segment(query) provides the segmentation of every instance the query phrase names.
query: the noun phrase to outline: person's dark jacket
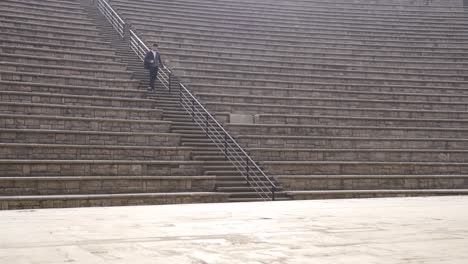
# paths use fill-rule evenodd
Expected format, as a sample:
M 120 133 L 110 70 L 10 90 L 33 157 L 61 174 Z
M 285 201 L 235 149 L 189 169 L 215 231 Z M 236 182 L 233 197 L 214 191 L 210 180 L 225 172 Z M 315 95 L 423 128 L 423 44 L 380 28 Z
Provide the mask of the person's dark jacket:
M 156 59 L 152 51 L 148 51 L 144 59 L 144 65 L 145 69 L 155 68 L 158 67 L 162 67 L 163 65 L 159 52 L 156 52 Z

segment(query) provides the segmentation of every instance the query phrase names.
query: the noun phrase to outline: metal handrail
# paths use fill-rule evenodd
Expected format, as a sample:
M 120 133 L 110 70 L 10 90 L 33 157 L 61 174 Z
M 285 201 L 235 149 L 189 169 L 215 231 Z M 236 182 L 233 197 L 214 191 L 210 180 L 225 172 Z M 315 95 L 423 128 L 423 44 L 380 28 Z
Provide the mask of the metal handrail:
M 119 34 L 122 38 L 124 37 L 125 29 L 125 23 L 124 21 L 117 13 L 108 3 L 106 0 L 98 0 L 97 3 L 97 7 L 100 12 L 104 15 L 109 22 Z
M 224 154 L 225 156 L 234 166 L 263 200 L 275 200 L 275 193 L 277 190 L 277 186 L 264 172 L 258 165 L 238 143 L 224 128 L 215 118 L 199 101 L 186 86 L 178 81 L 179 93 L 179 104 L 191 115 L 193 120 L 204 130 L 207 135 Z M 138 36 L 134 30 L 129 29 L 129 43 L 130 47 L 136 54 L 140 60 L 144 60 L 144 58 L 149 49 L 142 39 Z M 171 89 L 175 75 L 169 68 L 164 65 L 158 74 L 158 78 L 162 85 L 171 92 Z M 99 0 L 99 2 L 104 2 L 110 9 L 114 13 L 111 7 L 103 0 Z M 114 26 L 115 29 L 120 33 L 118 29 Z M 122 31 L 121 37 L 125 33 Z M 120 17 L 116 16 L 120 21 Z

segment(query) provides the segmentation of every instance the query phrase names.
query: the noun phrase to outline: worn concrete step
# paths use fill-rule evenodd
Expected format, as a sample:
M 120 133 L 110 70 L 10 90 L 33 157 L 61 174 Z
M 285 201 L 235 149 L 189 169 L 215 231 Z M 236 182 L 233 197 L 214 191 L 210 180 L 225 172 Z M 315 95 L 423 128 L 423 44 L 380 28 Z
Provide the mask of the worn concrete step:
M 83 39 L 69 38 L 62 36 L 38 35 L 31 35 L 26 33 L 14 32 L 2 32 L 3 36 L 8 37 L 8 40 L 17 41 L 17 44 L 12 44 L 9 42 L 12 46 L 16 45 L 17 46 L 23 41 L 28 42 L 37 42 L 44 43 L 45 47 L 53 47 L 49 50 L 58 49 L 54 46 L 49 46 L 45 44 L 49 44 L 58 45 L 63 44 L 62 50 L 68 50 L 68 46 L 82 47 L 86 49 L 99 48 L 110 49 L 110 42 L 107 42 L 100 39 L 96 39 L 90 40 Z
M 90 131 L 126 132 L 148 132 L 169 133 L 170 129 L 171 123 L 167 121 L 157 120 L 141 120 L 125 119 L 103 118 L 89 118 L 77 117 L 59 116 L 37 115 L 23 115 L 1 114 L 0 112 L 0 128 L 21 129 L 44 129 Z
M 468 136 L 468 129 L 464 128 L 429 127 L 397 127 L 389 126 L 385 127 L 375 126 L 351 126 L 329 125 L 300 125 L 278 124 L 227 124 L 226 127 L 230 132 L 236 135 L 259 135 L 268 136 L 279 135 L 302 136 L 326 136 L 349 137 L 402 137 L 402 136 L 414 138 L 464 138 Z
M 228 202 L 261 202 L 266 201 L 262 198 L 255 198 L 235 197 L 228 199 Z M 275 198 L 275 201 L 283 201 L 290 200 L 289 196 L 287 197 L 279 197 Z
M 237 178 L 241 179 L 240 173 L 237 171 L 232 171 L 234 170 L 229 171 L 221 170 L 206 170 L 204 173 L 204 175 L 208 175 L 217 176 L 217 180 L 218 178 L 221 179 L 219 180 L 224 179 L 219 177 L 228 176 L 234 176 Z M 231 177 L 230 179 L 232 179 Z
M 7 81 L 21 81 L 26 82 L 47 83 L 68 85 L 87 86 L 96 86 L 108 88 L 114 88 L 135 89 L 138 84 L 138 82 L 134 80 L 126 79 L 120 79 L 98 78 L 82 76 L 55 75 L 53 74 L 31 73 L 26 72 L 4 71 L 0 71 L 0 79 Z
M 219 152 L 219 155 L 214 155 L 210 156 L 206 155 L 207 156 L 202 156 L 196 155 L 194 154 L 193 160 L 210 161 L 226 161 L 226 159 L 222 152 Z
M 229 195 L 217 192 L 182 192 L 172 193 L 141 193 L 119 194 L 70 195 L 52 195 L 30 196 L 0 196 L 0 208 L 4 210 L 10 209 L 49 208 L 84 207 L 97 206 L 118 206 L 141 205 L 170 204 L 193 203 L 220 202 L 226 202 Z
M 301 148 L 249 148 L 249 154 L 257 161 L 291 161 L 295 160 L 308 161 L 390 161 L 394 162 L 403 161 L 415 162 L 430 161 L 459 162 L 468 162 L 468 154 L 466 150 L 462 149 L 457 150 L 451 149 L 412 149 L 408 148 L 394 149 L 384 149 L 379 147 L 370 149 L 323 149 L 313 148 L 309 149 Z M 202 157 L 199 152 L 193 152 L 194 158 Z
M 430 127 L 435 128 L 439 127 L 450 128 L 457 128 L 468 127 L 468 119 L 446 119 L 424 118 L 401 118 L 383 117 L 335 116 L 313 115 L 293 115 L 271 114 L 260 114 L 254 116 L 254 123 L 259 124 L 280 124 L 303 125 L 328 125 L 339 124 L 345 126 L 347 125 L 352 126 L 368 126 L 391 127 Z
M 443 88 L 437 89 L 428 89 L 422 88 L 416 92 L 413 90 L 419 88 L 408 87 L 408 92 L 404 91 L 405 87 L 399 88 L 403 91 L 398 91 L 397 87 L 394 88 L 395 92 L 383 91 L 376 91 L 371 88 L 365 90 L 366 87 L 356 87 L 356 91 L 351 87 L 344 87 L 317 89 L 319 88 L 308 88 L 297 89 L 281 87 L 277 88 L 273 87 L 249 86 L 236 87 L 226 86 L 204 85 L 197 85 L 194 89 L 197 93 L 206 94 L 230 94 L 240 96 L 261 96 L 290 97 L 295 98 L 299 97 L 314 98 L 339 98 L 341 97 L 357 99 L 397 100 L 447 102 L 464 102 L 468 96 L 465 89 L 458 89 L 455 91 Z M 438 93 L 444 91 L 446 93 Z M 376 87 L 374 89 L 380 89 Z
M 266 138 L 262 135 L 242 135 L 237 137 L 242 145 L 248 148 L 318 148 L 329 149 L 333 148 L 346 149 L 400 149 L 404 148 L 417 149 L 449 149 L 458 150 L 468 148 L 468 141 L 462 138 L 415 138 L 397 137 L 393 138 L 375 137 L 329 137 L 325 136 L 321 137 L 307 136 L 270 136 Z
M 34 56 L 49 56 L 66 59 L 86 60 L 106 62 L 107 61 L 111 63 L 117 62 L 121 62 L 121 58 L 116 54 L 109 49 L 105 52 L 97 51 L 90 51 L 86 49 L 75 51 L 57 49 L 52 47 L 50 48 L 40 48 L 34 47 L 20 46 L 13 44 L 7 45 L 0 45 L 0 51 L 11 54 L 25 55 Z
M 269 96 L 238 95 L 224 94 L 204 94 L 198 93 L 199 98 L 205 101 L 214 101 L 230 103 L 264 104 L 271 105 L 295 105 L 321 107 L 336 107 L 351 108 L 355 107 L 364 108 L 387 108 L 410 109 L 445 110 L 443 111 L 462 111 L 467 109 L 468 102 L 462 101 L 463 97 L 458 98 L 456 101 L 442 101 L 439 99 L 434 101 L 402 99 L 404 100 L 382 99 L 366 99 L 343 97 L 291 97 Z
M 422 109 L 412 109 L 392 107 L 390 108 L 375 108 L 353 107 L 331 106 L 291 105 L 293 104 L 268 104 L 235 103 L 212 101 L 205 101 L 204 105 L 215 112 L 229 112 L 237 114 L 250 114 L 248 115 L 267 114 L 296 115 L 317 115 L 334 116 L 367 117 L 405 118 L 442 119 L 467 119 L 468 115 L 466 111 L 462 111 Z
M 80 95 L 57 94 L 53 93 L 23 92 L 9 91 L 0 91 L 0 101 L 19 102 L 26 103 L 49 104 L 76 105 L 81 106 L 101 106 L 106 107 L 129 108 L 144 108 L 153 109 L 155 104 L 151 100 L 138 98 L 116 97 L 112 97 Z
M 420 189 L 418 190 L 344 190 L 310 191 L 286 191 L 285 193 L 295 200 L 312 199 L 338 199 L 361 198 L 397 197 L 427 196 L 443 196 L 464 195 L 468 195 L 468 189 Z
M 121 145 L 144 146 L 178 146 L 180 141 L 180 136 L 173 133 L 154 133 L 132 132 L 113 132 L 91 131 L 56 130 L 43 129 L 0 129 L 0 143 L 21 143 L 44 144 L 69 144 L 92 145 Z
M 86 86 L 63 85 L 57 84 L 45 84 L 29 82 L 13 81 L 6 81 L 0 80 L 0 85 L 4 91 L 28 92 L 29 93 L 47 93 L 52 94 L 73 95 L 96 96 L 109 97 L 113 97 L 136 98 L 143 99 L 146 93 L 136 90 L 116 88 L 110 88 Z
M 2 16 L 0 20 L 3 26 L 7 26 L 19 28 L 41 30 L 51 30 L 64 31 L 68 33 L 87 34 L 92 34 L 97 36 L 97 29 L 92 27 L 82 26 L 72 26 L 61 24 L 55 24 L 45 23 L 41 21 L 23 21 Z
M 83 175 L 94 176 L 136 176 L 140 175 L 155 176 L 179 176 L 202 175 L 202 170 L 203 162 L 195 161 L 169 160 L 17 160 L 8 159 L 4 160 L 0 160 L 0 169 L 3 175 L 7 175 L 11 177 L 50 176 L 79 176 Z
M 162 116 L 162 110 L 156 109 L 132 108 L 105 107 L 55 104 L 44 104 L 30 103 L 10 102 L 0 101 L 0 113 L 5 114 L 34 115 L 65 116 L 100 118 L 134 119 L 135 120 L 161 120 Z
M 75 19 L 83 19 L 88 20 L 82 10 L 70 9 L 64 10 L 62 6 L 54 6 L 50 5 L 46 6 L 39 6 L 36 4 L 30 2 L 28 3 L 8 2 L 5 0 L 0 3 L 0 7 L 5 11 L 19 11 L 24 10 L 30 12 L 35 12 L 43 16 L 47 16 L 50 12 L 51 14 L 57 13 L 64 16 L 69 16 Z
M 250 29 L 261 29 L 275 31 L 281 31 L 289 30 L 293 32 L 300 32 L 305 31 L 309 28 L 340 28 L 353 29 L 360 28 L 363 30 L 411 30 L 417 32 L 423 32 L 440 31 L 445 32 L 451 30 L 464 31 L 463 21 L 458 22 L 451 20 L 440 20 L 437 22 L 419 17 L 407 17 L 393 18 L 377 16 L 369 17 L 369 14 L 353 15 L 347 12 L 347 16 L 337 16 L 332 13 L 320 12 L 316 12 L 312 9 L 307 11 L 315 13 L 313 17 L 309 16 L 307 20 L 297 20 L 297 17 L 289 21 L 282 16 L 276 19 L 281 19 L 281 23 L 276 24 L 272 23 L 274 21 L 255 16 L 242 16 L 241 20 L 237 16 L 245 13 L 235 14 L 228 16 L 210 12 L 206 10 L 186 9 L 179 9 L 179 10 L 160 8 L 151 11 L 151 15 L 147 13 L 136 11 L 136 8 L 129 6 L 125 6 L 125 3 L 116 2 L 112 4 L 119 9 L 119 13 L 135 21 L 142 22 L 150 20 L 155 16 L 164 21 L 170 21 L 175 24 L 190 25 L 210 25 L 216 27 L 227 27 L 233 28 L 234 25 L 241 28 Z M 413 19 L 410 23 L 404 21 L 406 19 Z M 212 20 L 218 21 L 215 25 L 211 24 Z M 184 15 L 180 16 L 181 11 Z
M 194 192 L 212 192 L 214 189 L 214 177 L 210 176 L 193 176 L 71 176 L 67 177 L 53 176 L 31 177 L 0 177 L 0 196 L 29 195 L 62 195 L 91 194 L 139 193 Z
M 449 175 L 445 174 L 437 175 L 411 175 L 406 175 L 280 175 L 275 176 L 285 189 L 292 191 L 299 190 L 374 190 L 383 189 L 392 190 L 437 189 L 468 189 L 468 176 L 457 174 Z
M 129 146 L 95 145 L 54 144 L 35 144 L 13 143 L 0 143 L 0 158 L 5 159 L 46 159 L 69 160 L 107 160 L 171 160 L 191 160 L 191 152 L 192 148 L 173 146 Z
M 305 175 L 303 174 L 320 175 L 352 174 L 371 175 L 377 173 L 386 175 L 419 174 L 468 174 L 468 163 L 460 162 L 411 162 L 405 161 L 397 162 L 357 161 L 264 161 L 260 164 L 268 171 L 273 172 L 277 175 L 282 175 L 286 174 L 295 175 Z
M 35 29 L 19 28 L 12 26 L 6 26 L 0 25 L 0 30 L 7 32 L 11 34 L 28 34 L 31 36 L 36 36 L 45 35 L 49 37 L 66 37 L 81 40 L 100 40 L 100 36 L 95 34 L 76 33 L 64 31 L 58 31 L 51 29 L 46 29 L 48 30 L 42 29 Z
M 20 71 L 39 72 L 47 73 L 53 71 L 54 69 L 58 72 L 63 71 L 69 72 L 71 74 L 81 74 L 90 76 L 101 77 L 105 76 L 114 77 L 127 74 L 129 76 L 133 73 L 127 70 L 127 65 L 120 62 L 116 62 L 92 60 L 85 60 L 61 58 L 50 56 L 34 56 L 15 54 L 16 55 L 9 54 L 5 54 L 1 56 L 3 60 L 2 65 L 2 69 L 7 69 Z M 32 67 L 37 67 L 40 66 L 41 70 L 32 69 Z M 26 64 L 29 67 L 22 67 Z M 114 75 L 110 74 L 115 71 Z M 9 61 L 9 65 L 5 63 Z M 90 73 L 94 70 L 93 74 Z M 43 67 L 46 70 L 42 70 Z

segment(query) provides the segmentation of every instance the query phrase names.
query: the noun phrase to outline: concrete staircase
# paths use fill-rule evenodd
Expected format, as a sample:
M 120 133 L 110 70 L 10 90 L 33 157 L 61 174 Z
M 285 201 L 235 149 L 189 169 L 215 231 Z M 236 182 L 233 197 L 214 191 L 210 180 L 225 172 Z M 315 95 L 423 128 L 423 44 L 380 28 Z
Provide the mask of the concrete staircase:
M 288 193 L 297 199 L 468 194 L 468 174 L 466 161 L 463 157 L 466 149 L 467 100 L 466 77 L 468 33 L 466 16 L 461 1 L 369 1 L 297 1 L 217 1 L 209 0 L 149 1 L 109 0 L 111 4 L 147 43 L 158 42 L 164 56 L 181 80 L 189 86 L 203 102 L 249 150 L 267 171 L 281 181 Z M 204 156 L 213 154 L 209 152 L 196 152 Z
M 157 83 L 156 92 L 147 92 L 146 98 L 151 100 L 159 109 L 163 110 L 162 119 L 171 123 L 170 131 L 180 136 L 180 142 L 182 147 L 188 147 L 192 149 L 191 157 L 195 161 L 203 162 L 203 172 L 206 177 L 216 177 L 216 191 L 229 194 L 228 202 L 253 201 L 263 201 L 242 175 L 236 169 L 230 162 L 226 160 L 225 156 L 199 126 L 195 123 L 190 115 L 179 105 L 179 86 L 173 85 L 170 93 L 161 83 Z M 133 73 L 132 78 L 140 81 L 139 82 L 138 90 L 145 91 L 148 86 L 148 76 L 147 71 L 143 69 L 141 62 L 130 48 L 127 42 L 120 37 L 108 22 L 89 1 L 83 0 L 83 4 L 105 39 L 111 42 L 112 47 L 116 49 L 117 53 L 128 66 L 128 68 Z M 285 200 L 289 198 L 286 195 L 280 186 L 275 195 L 275 200 Z
M 0 2 L 0 28 L 2 60 L 0 70 L 0 209 L 7 209 L 126 205 L 213 202 L 227 201 L 228 194 L 216 192 L 216 177 L 204 175 L 205 162 L 192 160 L 192 148 L 180 146 L 182 135 L 171 132 L 172 122 L 163 120 L 163 110 L 156 107 L 156 102 L 146 97 L 146 92 L 138 89 L 139 81 L 132 79 L 135 75 L 111 45 L 108 34 L 103 34 L 89 18 L 86 10 L 78 1 L 44 0 L 7 0 Z

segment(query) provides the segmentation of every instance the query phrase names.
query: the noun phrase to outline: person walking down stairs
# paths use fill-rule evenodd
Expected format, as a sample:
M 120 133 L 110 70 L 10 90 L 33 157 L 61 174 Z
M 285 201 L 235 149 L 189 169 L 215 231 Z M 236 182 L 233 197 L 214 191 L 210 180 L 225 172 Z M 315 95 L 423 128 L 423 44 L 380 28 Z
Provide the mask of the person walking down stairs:
M 163 63 L 162 62 L 160 54 L 158 50 L 158 46 L 157 44 L 153 44 L 150 51 L 149 50 L 145 56 L 144 63 L 144 68 L 149 70 L 149 84 L 148 91 L 154 91 L 155 87 L 155 81 L 157 78 L 158 71 L 160 67 L 164 67 Z

